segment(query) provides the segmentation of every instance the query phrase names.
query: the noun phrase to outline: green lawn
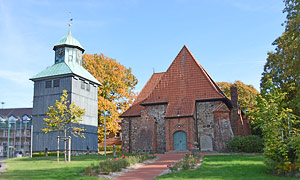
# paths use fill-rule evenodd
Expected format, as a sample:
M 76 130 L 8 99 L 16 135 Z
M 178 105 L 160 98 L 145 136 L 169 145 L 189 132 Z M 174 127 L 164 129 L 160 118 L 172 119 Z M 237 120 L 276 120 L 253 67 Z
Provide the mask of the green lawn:
M 27 157 L 23 158 L 16 158 L 10 159 L 5 161 L 8 166 L 8 170 L 0 176 L 0 179 L 42 179 L 54 179 L 58 180 L 63 179 L 97 179 L 97 177 L 91 177 L 80 175 L 84 168 L 90 165 L 94 162 L 96 165 L 100 161 L 106 159 L 100 155 L 87 155 L 85 156 L 76 156 L 72 157 L 72 163 L 67 163 L 63 162 L 63 158 L 60 159 L 61 162 L 57 163 L 55 156 L 43 157 L 35 157 L 31 159 Z
M 300 179 L 298 178 L 289 178 L 279 177 L 273 176 L 268 174 L 265 166 L 263 163 L 263 155 L 224 155 L 222 156 L 205 156 L 204 161 L 201 168 L 194 170 L 189 170 L 173 173 L 168 174 L 157 178 L 159 180 L 183 179 L 204 180 L 278 180 L 280 179 L 285 180 Z

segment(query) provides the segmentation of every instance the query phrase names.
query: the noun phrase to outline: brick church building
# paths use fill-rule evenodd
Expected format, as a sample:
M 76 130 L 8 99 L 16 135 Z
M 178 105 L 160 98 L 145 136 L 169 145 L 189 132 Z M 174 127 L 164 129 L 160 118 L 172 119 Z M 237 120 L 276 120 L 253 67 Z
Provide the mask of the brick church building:
M 123 153 L 137 153 L 142 152 L 157 153 L 161 153 L 173 151 L 190 151 L 194 146 L 194 142 L 198 142 L 199 150 L 204 151 L 220 151 L 226 149 L 226 143 L 234 137 L 238 135 L 245 136 L 251 134 L 250 129 L 249 122 L 238 106 L 238 101 L 237 88 L 231 88 L 231 94 L 232 100 L 229 100 L 201 65 L 196 60 L 186 46 L 184 46 L 166 72 L 158 73 L 154 73 L 142 90 L 131 107 L 119 117 L 123 118 L 121 125 L 122 129 L 122 149 Z

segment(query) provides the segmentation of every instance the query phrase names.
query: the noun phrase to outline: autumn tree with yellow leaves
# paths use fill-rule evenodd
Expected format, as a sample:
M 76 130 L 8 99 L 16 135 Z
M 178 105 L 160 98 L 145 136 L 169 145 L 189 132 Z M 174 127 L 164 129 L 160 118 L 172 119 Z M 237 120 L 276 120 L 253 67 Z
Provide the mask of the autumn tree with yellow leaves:
M 133 102 L 136 96 L 136 95 L 133 91 L 137 83 L 137 79 L 132 73 L 131 68 L 127 68 L 119 63 L 114 59 L 107 57 L 102 54 L 85 54 L 83 57 L 83 67 L 89 71 L 102 85 L 99 87 L 98 92 L 98 141 L 100 142 L 104 141 L 104 117 L 100 115 L 102 110 L 106 111 L 110 111 L 111 116 L 106 118 L 107 131 L 107 135 L 111 132 L 116 133 L 120 129 L 119 122 L 120 122 L 119 115 L 125 111 Z

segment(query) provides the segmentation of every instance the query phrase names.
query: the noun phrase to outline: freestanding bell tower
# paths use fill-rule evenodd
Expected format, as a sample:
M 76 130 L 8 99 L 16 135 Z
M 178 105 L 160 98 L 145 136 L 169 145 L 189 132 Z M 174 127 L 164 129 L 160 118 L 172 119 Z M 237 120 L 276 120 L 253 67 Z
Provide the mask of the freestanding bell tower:
M 55 57 L 54 64 L 31 78 L 30 80 L 34 81 L 33 114 L 32 112 L 33 120 L 33 151 L 35 152 L 44 151 L 46 147 L 50 151 L 55 151 L 57 148 L 57 136 L 64 136 L 53 131 L 46 134 L 40 130 L 45 127 L 43 118 L 44 119 L 49 106 L 54 106 L 56 100 L 59 100 L 63 90 L 67 90 L 69 100 L 82 108 L 84 108 L 86 112 L 80 126 L 87 130 L 84 132 L 85 138 L 77 137 L 72 137 L 72 151 L 85 151 L 88 147 L 90 151 L 98 151 L 98 135 L 97 131 L 98 123 L 98 87 L 100 84 L 89 72 L 82 67 L 82 56 L 84 49 L 79 42 L 71 34 L 71 30 L 69 33 L 61 39 L 58 43 L 54 45 Z M 59 144 L 63 145 L 63 141 Z

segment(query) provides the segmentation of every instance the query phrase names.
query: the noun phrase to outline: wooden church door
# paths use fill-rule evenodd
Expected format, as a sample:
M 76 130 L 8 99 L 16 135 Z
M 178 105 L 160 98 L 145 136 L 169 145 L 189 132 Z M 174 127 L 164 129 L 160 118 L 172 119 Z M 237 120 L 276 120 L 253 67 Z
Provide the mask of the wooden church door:
M 185 132 L 181 131 L 176 131 L 178 132 L 175 132 L 173 136 L 174 146 L 174 150 L 181 151 L 187 150 L 187 136 Z

